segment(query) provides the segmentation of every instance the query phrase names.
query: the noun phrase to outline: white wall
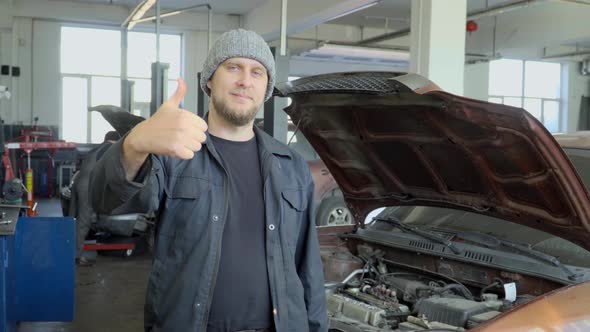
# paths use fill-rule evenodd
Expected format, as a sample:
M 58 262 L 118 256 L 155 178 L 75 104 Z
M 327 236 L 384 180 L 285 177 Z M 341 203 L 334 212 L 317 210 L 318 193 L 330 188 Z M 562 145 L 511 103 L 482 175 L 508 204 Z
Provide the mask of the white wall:
M 57 22 L 38 20 L 33 21 L 33 79 L 32 83 L 33 87 L 33 117 L 39 117 L 39 123 L 45 125 L 54 125 L 59 126 L 61 123 L 61 89 L 60 66 L 60 44 L 61 24 Z M 30 124 L 31 118 L 18 118 L 26 124 Z
M 567 96 L 565 96 L 563 105 L 565 112 L 566 120 L 563 128 L 565 132 L 572 132 L 577 131 L 580 113 L 581 101 L 582 96 L 590 97 L 590 76 L 584 76 L 580 74 L 579 62 L 569 62 L 564 64 L 563 71 L 564 82 L 561 83 L 567 90 Z
M 465 65 L 464 76 L 464 95 L 465 97 L 484 101 L 488 101 L 489 85 L 489 63 L 487 62 L 474 64 Z
M 13 34 L 12 45 L 13 65 L 20 68 L 20 77 L 12 77 L 13 100 L 11 109 L 12 109 L 11 116 L 13 120 L 20 121 L 27 121 L 24 123 L 31 123 L 32 101 L 32 47 L 32 37 L 33 33 L 32 26 L 32 19 L 19 17 L 13 19 Z
M 12 57 L 11 47 L 12 41 L 12 35 L 9 29 L 0 28 L 0 65 L 10 65 Z M 11 105 L 10 101 L 3 98 L 0 101 L 0 116 L 4 119 L 8 113 L 12 112 L 10 109 Z M 9 87 L 11 82 L 10 76 L 0 75 L 0 85 L 4 86 Z
M 428 0 L 418 0 L 412 2 L 411 13 L 411 36 L 410 53 L 411 57 L 410 66 L 410 71 L 426 77 L 444 90 L 457 95 L 463 95 L 464 91 L 465 41 L 465 34 L 466 0 L 458 0 L 447 2 Z
M 12 26 L 12 9 L 5 1 L 1 0 L 0 1 L 0 29 L 10 29 Z

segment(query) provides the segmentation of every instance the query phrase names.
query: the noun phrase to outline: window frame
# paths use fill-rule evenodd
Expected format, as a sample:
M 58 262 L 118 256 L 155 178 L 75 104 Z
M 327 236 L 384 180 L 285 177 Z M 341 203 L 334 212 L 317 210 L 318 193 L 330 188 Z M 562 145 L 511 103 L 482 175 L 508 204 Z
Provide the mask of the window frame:
M 525 95 L 526 75 L 526 62 L 543 62 L 541 61 L 514 59 L 509 59 L 523 62 L 522 63 L 522 70 L 520 74 L 522 78 L 520 96 L 508 95 L 498 95 L 490 94 L 490 87 L 488 87 L 488 101 L 493 98 L 501 100 L 501 104 L 504 104 L 505 98 L 517 98 L 521 99 L 521 104 L 520 108 L 524 109 L 528 112 L 524 107 L 525 99 L 537 99 L 541 101 L 541 113 L 540 118 L 534 117 L 538 119 L 545 128 L 545 101 L 553 101 L 558 103 L 558 122 L 557 131 L 551 133 L 558 133 L 563 132 L 563 111 L 564 113 L 563 92 L 563 65 L 558 62 L 548 62 L 559 65 L 560 69 L 560 94 L 559 98 L 530 97 Z
M 60 27 L 59 40 L 60 45 L 58 49 L 60 62 L 58 63 L 59 79 L 59 122 L 62 129 L 59 136 L 62 140 L 64 135 L 63 124 L 64 124 L 63 85 L 64 77 L 72 77 L 83 78 L 87 80 L 87 104 L 92 105 L 92 78 L 97 77 L 114 78 L 122 80 L 123 63 L 121 63 L 121 72 L 117 75 L 90 74 L 86 73 L 66 73 L 62 72 L 61 63 L 62 56 L 61 51 L 61 47 L 64 28 L 73 28 L 117 31 L 122 34 L 120 26 L 104 24 L 98 24 L 71 22 L 62 22 Z M 185 69 L 185 33 L 177 29 L 167 28 L 163 27 L 160 31 L 160 35 L 174 35 L 180 38 L 179 68 L 180 76 L 183 76 Z M 86 142 L 78 142 L 92 144 L 92 116 L 87 115 L 87 123 Z M 153 30 L 147 27 L 138 27 L 133 30 L 133 32 L 156 34 Z M 152 77 L 132 77 L 128 76 L 127 80 L 134 80 L 138 79 L 142 80 L 146 79 L 150 80 Z M 119 55 L 122 59 L 123 55 L 123 50 L 122 45 L 118 49 Z M 130 61 L 128 53 L 126 61 Z M 169 82 L 173 80 L 169 79 L 165 80 Z M 142 101 L 140 104 L 144 104 Z

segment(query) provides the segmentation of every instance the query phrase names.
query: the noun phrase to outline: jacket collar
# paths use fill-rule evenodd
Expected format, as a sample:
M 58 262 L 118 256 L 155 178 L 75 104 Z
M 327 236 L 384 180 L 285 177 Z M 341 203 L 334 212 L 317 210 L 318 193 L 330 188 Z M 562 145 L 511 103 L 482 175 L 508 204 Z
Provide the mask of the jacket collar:
M 255 126 L 254 125 L 253 129 L 257 139 L 257 143 L 261 151 L 267 151 L 275 155 L 283 156 L 292 159 L 293 157 L 291 150 L 288 146 L 280 142 L 262 130 Z M 207 140 L 203 144 L 207 145 L 210 141 L 210 134 L 208 130 L 206 133 Z M 209 113 L 204 115 L 204 119 L 208 124 L 208 117 Z M 209 144 L 212 146 L 214 144 Z
M 292 152 L 288 146 L 280 142 L 262 130 L 255 126 L 254 125 L 254 130 L 259 146 L 264 149 L 273 154 L 282 156 L 287 157 L 292 159 Z

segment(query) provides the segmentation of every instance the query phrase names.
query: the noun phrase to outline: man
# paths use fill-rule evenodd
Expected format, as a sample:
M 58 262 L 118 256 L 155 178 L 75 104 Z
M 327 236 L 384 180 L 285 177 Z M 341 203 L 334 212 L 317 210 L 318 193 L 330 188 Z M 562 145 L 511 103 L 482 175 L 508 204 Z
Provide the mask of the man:
M 155 254 L 146 297 L 145 331 L 328 331 L 322 268 L 313 217 L 313 182 L 306 161 L 287 147 L 253 126 L 255 115 L 273 91 L 275 75 L 274 59 L 265 41 L 253 32 L 240 29 L 224 33 L 213 45 L 204 64 L 201 87 L 210 97 L 208 116 L 204 120 L 189 112 L 178 108 L 186 90 L 185 83 L 180 79 L 178 90 L 151 118 L 139 124 L 107 151 L 94 170 L 91 183 L 93 204 L 98 211 L 107 212 L 127 206 L 139 211 L 158 210 L 158 221 Z
M 92 262 L 83 257 L 83 248 L 85 239 L 92 226 L 96 221 L 96 214 L 92 208 L 89 197 L 89 178 L 92 170 L 96 164 L 98 158 L 111 144 L 120 139 L 120 135 L 115 131 L 110 131 L 105 134 L 103 143 L 99 146 L 90 151 L 80 165 L 78 173 L 75 175 L 74 182 L 71 189 L 71 195 L 69 215 L 76 218 L 76 264 L 80 266 L 92 266 Z

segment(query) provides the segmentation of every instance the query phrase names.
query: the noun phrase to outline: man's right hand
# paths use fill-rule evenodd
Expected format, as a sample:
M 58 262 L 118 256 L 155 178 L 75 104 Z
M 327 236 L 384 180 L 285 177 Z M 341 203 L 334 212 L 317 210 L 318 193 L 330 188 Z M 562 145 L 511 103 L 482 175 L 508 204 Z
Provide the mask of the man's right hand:
M 195 152 L 199 151 L 206 139 L 207 124 L 202 118 L 186 110 L 178 108 L 186 92 L 186 85 L 183 79 L 179 78 L 177 92 L 162 104 L 155 114 L 132 129 L 123 143 L 123 165 L 126 171 L 126 177 L 130 180 L 134 178 L 149 154 L 164 155 L 184 159 L 192 159 Z

